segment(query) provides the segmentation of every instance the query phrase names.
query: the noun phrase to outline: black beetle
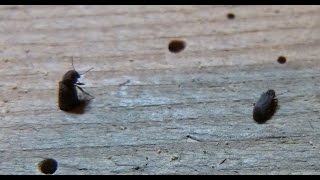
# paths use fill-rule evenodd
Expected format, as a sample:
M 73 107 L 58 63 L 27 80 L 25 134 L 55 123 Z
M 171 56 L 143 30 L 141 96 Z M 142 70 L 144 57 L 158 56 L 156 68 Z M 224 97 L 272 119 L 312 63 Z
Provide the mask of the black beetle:
M 82 75 L 86 73 L 92 69 L 94 68 L 92 68 L 88 70 L 84 73 L 83 74 L 79 74 L 75 69 L 73 65 L 73 58 L 72 61 L 73 70 L 70 70 L 63 75 L 62 81 L 59 82 L 59 90 L 58 101 L 59 107 L 61 110 L 68 111 L 80 104 L 80 100 L 79 100 L 77 92 L 76 87 L 80 89 L 83 93 L 88 95 L 92 97 L 92 96 L 84 91 L 79 85 L 84 85 L 84 83 L 77 82 L 80 77 L 80 75 Z
M 253 119 L 258 123 L 263 123 L 270 119 L 274 114 L 277 109 L 278 103 L 278 101 L 276 97 L 275 91 L 271 89 L 270 89 L 260 95 L 262 96 L 260 98 L 255 104 L 253 110 Z
M 51 158 L 47 159 L 45 159 L 41 161 L 38 163 L 38 167 L 41 172 L 45 174 L 51 174 L 55 173 L 58 167 L 58 162 L 55 160 Z

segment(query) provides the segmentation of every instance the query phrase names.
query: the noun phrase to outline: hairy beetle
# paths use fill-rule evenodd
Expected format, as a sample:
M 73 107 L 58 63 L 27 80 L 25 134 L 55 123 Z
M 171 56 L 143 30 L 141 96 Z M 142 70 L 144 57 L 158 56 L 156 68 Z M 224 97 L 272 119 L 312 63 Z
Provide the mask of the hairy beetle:
M 76 88 L 80 89 L 83 93 L 92 97 L 94 97 L 84 91 L 79 85 L 84 85 L 84 83 L 82 83 L 78 82 L 78 79 L 84 74 L 94 68 L 92 68 L 88 70 L 84 73 L 83 74 L 79 74 L 75 69 L 73 65 L 73 58 L 72 61 L 73 70 L 70 70 L 64 74 L 62 79 L 59 83 L 59 92 L 58 101 L 59 107 L 61 110 L 68 111 L 80 104 L 80 102 Z
M 262 93 L 260 98 L 254 106 L 253 111 L 253 119 L 258 123 L 263 123 L 270 119 L 274 114 L 276 110 L 278 105 L 278 101 L 276 97 L 275 91 L 271 89 L 270 89 L 263 93 Z

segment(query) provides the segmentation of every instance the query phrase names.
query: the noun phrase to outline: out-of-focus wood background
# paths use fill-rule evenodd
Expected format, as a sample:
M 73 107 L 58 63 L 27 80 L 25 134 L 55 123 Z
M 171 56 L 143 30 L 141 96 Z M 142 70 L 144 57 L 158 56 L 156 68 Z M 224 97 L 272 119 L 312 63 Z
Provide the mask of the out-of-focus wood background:
M 320 67 L 320 6 L 0 6 L 0 174 L 41 174 L 36 164 L 44 158 L 54 158 L 59 164 L 56 174 L 320 174 L 319 128 L 320 124 Z M 94 67 L 81 81 L 86 84 L 83 89 L 95 97 L 85 108 L 82 114 L 69 113 L 59 110 L 57 103 L 57 88 L 63 74 L 72 68 L 71 63 L 73 57 L 76 70 L 81 72 Z M 264 124 L 256 124 L 252 118 L 253 105 L 267 88 L 283 94 L 278 96 L 280 108 L 271 120 Z M 168 44 L 175 39 L 183 40 L 187 47 L 177 54 L 168 51 Z M 286 63 L 281 64 L 276 61 L 280 55 L 286 57 Z M 227 13 L 234 13 L 235 19 L 227 19 Z

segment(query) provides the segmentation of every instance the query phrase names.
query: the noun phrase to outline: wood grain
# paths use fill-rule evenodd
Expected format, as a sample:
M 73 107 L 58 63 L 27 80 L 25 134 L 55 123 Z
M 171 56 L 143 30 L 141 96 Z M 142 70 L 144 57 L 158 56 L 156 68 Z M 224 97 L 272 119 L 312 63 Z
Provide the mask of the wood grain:
M 320 174 L 319 130 L 320 92 L 319 88 L 320 66 L 320 6 L 0 6 L 0 13 L 0 169 L 0 174 L 40 174 L 37 165 L 43 158 L 54 158 L 59 164 L 56 174 Z M 82 88 L 95 97 L 85 108 L 82 114 L 67 113 L 58 109 L 57 101 L 58 83 L 65 72 L 71 69 L 71 58 L 74 58 L 75 69 L 81 72 L 93 67 L 82 80 L 86 85 Z M 254 122 L 252 118 L 253 105 L 266 89 L 274 89 L 278 95 L 280 108 L 271 120 L 262 125 Z M 172 39 L 180 39 L 186 42 L 186 48 L 181 53 L 171 53 L 167 47 Z M 285 64 L 279 64 L 276 59 L 283 55 L 287 60 Z M 227 19 L 227 13 L 234 13 L 235 19 Z

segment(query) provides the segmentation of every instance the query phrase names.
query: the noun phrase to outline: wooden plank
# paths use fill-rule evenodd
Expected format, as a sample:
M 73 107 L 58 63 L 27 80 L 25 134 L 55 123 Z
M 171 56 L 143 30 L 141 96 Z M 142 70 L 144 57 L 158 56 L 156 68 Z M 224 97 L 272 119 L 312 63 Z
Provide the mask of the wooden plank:
M 319 174 L 320 166 L 319 149 L 320 105 L 319 96 L 320 6 L 1 6 L 0 11 L 0 129 L 0 174 L 41 174 L 36 165 L 44 158 L 54 158 L 58 163 L 58 169 L 54 174 Z M 83 89 L 95 97 L 86 107 L 83 114 L 66 113 L 58 109 L 57 101 L 58 83 L 66 71 L 72 68 L 70 59 L 73 58 L 76 69 L 81 72 L 93 67 L 82 80 L 86 84 Z M 256 124 L 252 118 L 253 104 L 266 89 L 274 89 L 279 95 L 280 108 L 271 120 L 264 124 Z M 171 53 L 167 47 L 172 39 L 180 39 L 186 42 L 186 48 L 178 53 Z M 279 55 L 287 58 L 285 65 L 277 62 Z M 234 13 L 235 19 L 227 19 L 227 13 Z

